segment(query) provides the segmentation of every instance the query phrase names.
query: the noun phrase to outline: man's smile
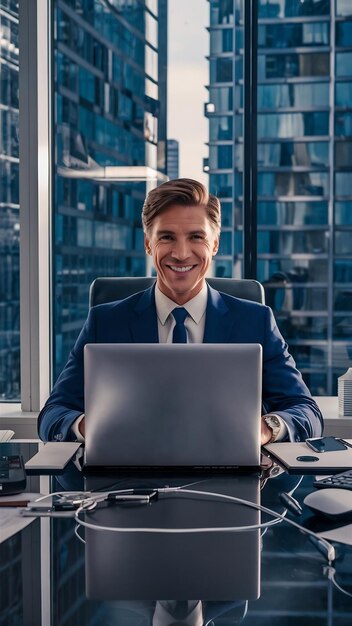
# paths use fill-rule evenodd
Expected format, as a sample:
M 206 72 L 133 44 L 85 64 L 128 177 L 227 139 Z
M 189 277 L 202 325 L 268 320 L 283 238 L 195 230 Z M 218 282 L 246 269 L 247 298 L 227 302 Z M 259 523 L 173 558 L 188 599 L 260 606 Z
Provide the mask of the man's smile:
M 197 265 L 187 265 L 183 266 L 171 265 L 167 264 L 166 266 L 173 271 L 177 272 L 182 273 L 188 272 L 193 269 Z

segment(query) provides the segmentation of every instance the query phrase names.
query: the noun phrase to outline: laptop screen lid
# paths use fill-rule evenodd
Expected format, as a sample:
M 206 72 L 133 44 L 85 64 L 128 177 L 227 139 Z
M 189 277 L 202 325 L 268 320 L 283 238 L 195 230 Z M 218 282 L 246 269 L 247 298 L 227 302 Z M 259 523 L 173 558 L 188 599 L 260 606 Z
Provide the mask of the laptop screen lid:
M 86 344 L 84 351 L 85 389 L 85 467 L 148 468 L 228 468 L 258 469 L 260 463 L 260 430 L 262 363 L 262 347 L 258 344 Z

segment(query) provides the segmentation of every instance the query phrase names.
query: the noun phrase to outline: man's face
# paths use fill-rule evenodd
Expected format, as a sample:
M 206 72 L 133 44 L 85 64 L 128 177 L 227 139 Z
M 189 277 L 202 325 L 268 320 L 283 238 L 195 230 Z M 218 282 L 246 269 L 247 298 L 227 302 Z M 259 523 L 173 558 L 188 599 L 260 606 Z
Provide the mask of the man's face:
M 183 305 L 199 293 L 205 282 L 205 276 L 219 245 L 219 236 L 212 227 L 207 215 L 206 210 L 203 206 L 172 205 L 154 219 L 149 233 L 145 237 L 145 246 L 147 253 L 152 256 L 157 272 L 157 282 L 160 289 L 163 293 L 179 305 Z

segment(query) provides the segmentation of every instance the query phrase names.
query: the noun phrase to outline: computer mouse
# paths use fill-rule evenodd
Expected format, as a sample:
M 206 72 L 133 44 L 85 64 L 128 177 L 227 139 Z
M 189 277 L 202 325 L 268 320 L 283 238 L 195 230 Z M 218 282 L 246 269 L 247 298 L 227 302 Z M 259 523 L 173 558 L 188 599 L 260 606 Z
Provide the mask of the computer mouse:
M 328 488 L 312 492 L 305 497 L 304 504 L 310 508 L 314 513 L 321 514 L 333 519 L 338 519 L 344 517 L 352 516 L 352 490 Z

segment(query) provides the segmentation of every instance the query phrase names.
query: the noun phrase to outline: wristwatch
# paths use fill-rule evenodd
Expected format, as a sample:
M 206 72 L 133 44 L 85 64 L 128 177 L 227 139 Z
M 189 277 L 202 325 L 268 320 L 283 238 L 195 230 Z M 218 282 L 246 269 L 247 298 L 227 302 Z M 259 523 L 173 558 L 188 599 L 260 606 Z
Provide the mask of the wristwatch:
M 281 430 L 281 422 L 278 416 L 269 414 L 264 417 L 264 419 L 267 425 L 272 431 L 272 435 L 270 441 L 267 443 L 271 443 L 275 442 L 278 437 Z

